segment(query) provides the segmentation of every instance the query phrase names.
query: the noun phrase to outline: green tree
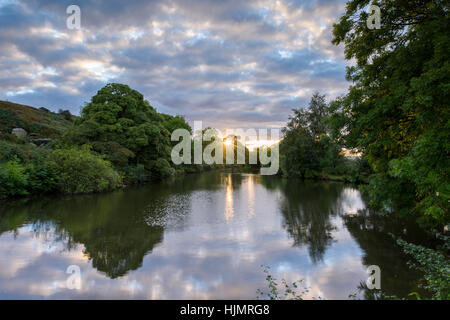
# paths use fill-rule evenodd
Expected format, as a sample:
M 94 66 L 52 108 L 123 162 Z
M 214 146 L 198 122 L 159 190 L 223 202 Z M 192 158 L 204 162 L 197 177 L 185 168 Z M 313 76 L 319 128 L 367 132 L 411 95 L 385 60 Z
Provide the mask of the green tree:
M 325 96 L 316 92 L 313 95 L 307 108 L 294 109 L 287 125 L 283 130 L 284 137 L 280 145 L 281 161 L 281 168 L 284 174 L 288 176 L 295 176 L 305 178 L 313 178 L 318 176 L 322 170 L 332 170 L 343 159 L 340 155 L 340 147 L 330 138 L 328 125 L 329 107 L 325 100 Z
M 60 114 L 65 120 L 72 121 L 72 116 L 70 110 L 65 110 L 60 109 L 58 110 L 58 114 Z
M 161 114 L 163 121 L 163 125 L 171 134 L 174 130 L 179 129 L 185 129 L 189 131 L 192 135 L 192 129 L 190 126 L 182 116 L 173 116 L 165 114 Z
M 73 148 L 69 149 L 57 149 L 52 152 L 51 159 L 55 164 L 55 167 L 58 173 L 58 187 L 61 192 L 72 194 L 97 192 L 114 189 L 122 184 L 122 178 L 113 168 L 111 164 L 97 155 L 93 154 L 87 146 L 84 146 L 80 149 Z
M 409 202 L 421 216 L 421 220 L 434 224 L 450 223 L 449 207 L 450 197 L 449 170 L 450 166 L 450 109 L 448 104 L 450 91 L 450 36 L 449 1 L 432 0 L 392 0 L 384 1 L 352 0 L 347 3 L 346 11 L 334 28 L 334 44 L 344 44 L 346 58 L 355 61 L 355 65 L 347 68 L 347 78 L 353 82 L 347 95 L 335 103 L 334 133 L 344 139 L 347 146 L 363 151 L 375 173 L 371 180 L 370 187 L 372 198 L 380 205 L 399 211 L 410 212 Z M 371 2 L 381 8 L 381 29 L 371 29 L 366 26 L 368 15 L 364 10 Z
M 183 119 L 160 114 L 144 99 L 142 94 L 123 84 L 111 83 L 102 88 L 83 109 L 73 128 L 67 133 L 65 140 L 79 145 L 87 143 L 91 144 L 95 151 L 106 156 L 120 170 L 129 164 L 134 165 L 142 164 L 149 171 L 156 170 L 154 177 L 162 177 L 169 171 L 161 169 L 166 165 L 163 161 L 170 161 L 170 133 L 167 128 L 172 130 L 182 123 L 186 124 Z M 166 120 L 167 129 L 163 124 Z M 160 170 L 165 171 L 162 175 Z

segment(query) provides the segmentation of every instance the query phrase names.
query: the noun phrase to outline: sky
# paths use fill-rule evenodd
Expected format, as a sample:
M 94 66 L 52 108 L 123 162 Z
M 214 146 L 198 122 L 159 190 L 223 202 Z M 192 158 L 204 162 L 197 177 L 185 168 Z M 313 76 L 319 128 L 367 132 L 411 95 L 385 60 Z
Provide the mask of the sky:
M 346 92 L 349 84 L 345 79 L 345 67 L 348 63 L 344 58 L 343 47 L 332 45 L 332 26 L 344 12 L 346 0 L 228 0 L 167 0 L 163 1 L 113 0 L 88 1 L 84 0 L 0 0 L 0 99 L 37 107 L 45 107 L 51 110 L 66 109 L 77 115 L 81 109 L 100 88 L 111 82 L 124 83 L 137 90 L 160 112 L 184 116 L 189 122 L 202 121 L 204 126 L 211 126 L 222 130 L 228 128 L 271 128 L 284 126 L 292 109 L 306 106 L 313 92 L 317 90 L 331 99 Z M 74 4 L 81 8 L 81 28 L 73 31 L 67 27 L 67 7 Z

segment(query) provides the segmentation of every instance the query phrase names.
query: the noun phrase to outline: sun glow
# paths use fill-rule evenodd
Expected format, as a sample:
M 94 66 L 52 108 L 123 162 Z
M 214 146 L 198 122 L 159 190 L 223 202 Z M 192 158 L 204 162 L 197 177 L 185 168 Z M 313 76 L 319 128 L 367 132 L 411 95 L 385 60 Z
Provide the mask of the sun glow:
M 270 147 L 275 144 L 280 142 L 280 140 L 255 140 L 251 141 L 247 141 L 245 145 L 250 150 L 248 151 L 253 151 L 258 148 L 265 147 Z
M 266 147 L 270 147 L 275 144 L 280 142 L 282 140 L 254 140 L 250 141 L 246 141 L 245 143 L 245 146 L 250 150 L 248 151 L 253 151 L 257 149 L 257 148 Z M 233 144 L 233 141 L 230 139 L 225 139 L 224 138 L 223 143 L 225 146 L 229 146 Z

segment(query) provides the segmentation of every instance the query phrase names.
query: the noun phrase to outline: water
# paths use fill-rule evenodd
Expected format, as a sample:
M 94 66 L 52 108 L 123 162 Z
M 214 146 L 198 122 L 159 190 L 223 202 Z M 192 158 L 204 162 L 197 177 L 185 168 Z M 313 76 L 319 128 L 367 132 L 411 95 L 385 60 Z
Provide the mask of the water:
M 387 232 L 402 234 L 405 239 L 418 242 L 421 233 L 412 226 L 405 226 L 396 221 L 371 214 L 366 208 L 366 202 L 357 188 L 340 183 L 322 182 L 306 182 L 257 175 L 210 172 L 182 177 L 162 183 L 124 189 L 104 194 L 26 199 L 4 203 L 0 206 L 0 299 L 82 298 L 87 299 L 255 299 L 257 289 L 268 289 L 262 265 L 270 266 L 272 275 L 276 278 L 291 281 L 302 279 L 310 290 L 303 298 L 348 299 L 349 294 L 357 293 L 358 298 L 369 299 L 374 297 L 374 291 L 366 289 L 364 284 L 368 276 L 366 270 L 369 265 L 378 265 L 381 269 L 381 287 L 387 293 L 403 297 L 417 289 L 418 275 L 407 267 L 406 260 Z M 67 289 L 67 268 L 71 265 L 79 266 L 81 273 L 81 289 Z

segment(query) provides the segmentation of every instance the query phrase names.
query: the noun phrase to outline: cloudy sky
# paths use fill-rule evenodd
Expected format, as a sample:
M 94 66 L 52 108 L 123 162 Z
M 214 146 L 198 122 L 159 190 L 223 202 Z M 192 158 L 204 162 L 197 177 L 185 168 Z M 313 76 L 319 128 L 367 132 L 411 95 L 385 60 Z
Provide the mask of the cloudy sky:
M 0 99 L 54 110 L 69 109 L 76 115 L 85 103 L 103 86 L 110 82 L 124 83 L 141 92 L 150 103 L 161 112 L 183 115 L 190 121 L 202 120 L 204 124 L 221 128 L 253 127 L 257 128 L 282 126 L 288 118 L 291 109 L 305 105 L 315 90 L 325 93 L 329 99 L 345 92 L 349 84 L 345 80 L 345 62 L 342 48 L 331 45 L 332 25 L 344 11 L 346 0 L 229 0 L 167 0 L 163 1 L 113 0 L 0 0 Z M 66 9 L 71 3 L 81 7 L 81 30 L 69 30 L 66 25 L 67 16 Z

